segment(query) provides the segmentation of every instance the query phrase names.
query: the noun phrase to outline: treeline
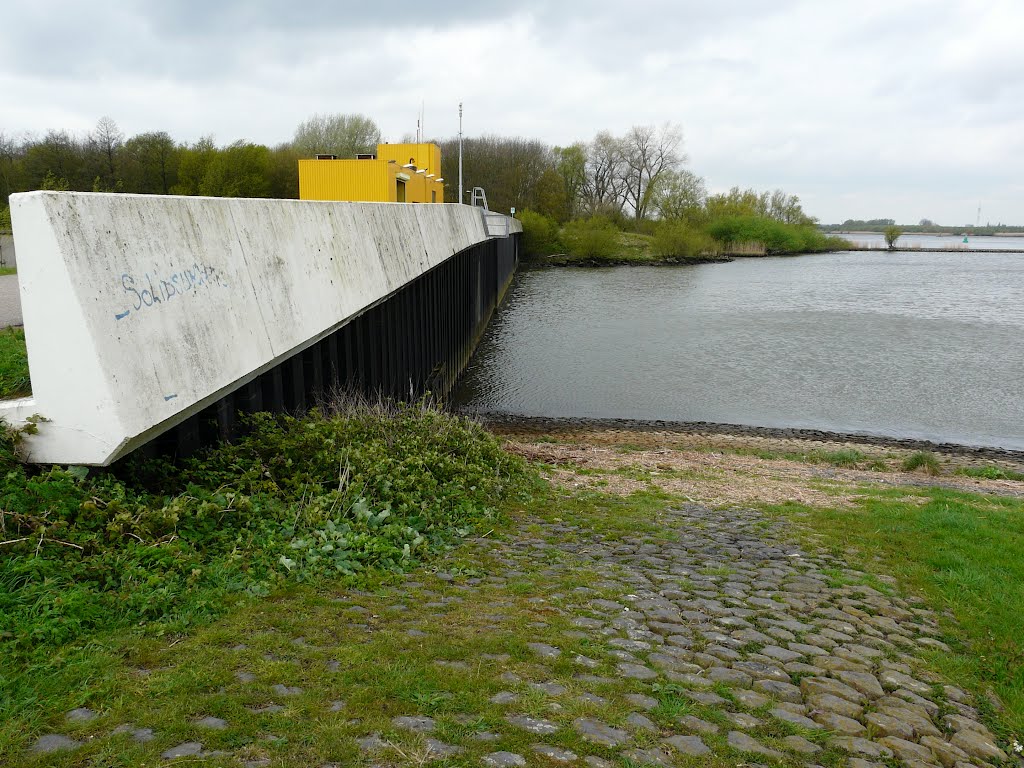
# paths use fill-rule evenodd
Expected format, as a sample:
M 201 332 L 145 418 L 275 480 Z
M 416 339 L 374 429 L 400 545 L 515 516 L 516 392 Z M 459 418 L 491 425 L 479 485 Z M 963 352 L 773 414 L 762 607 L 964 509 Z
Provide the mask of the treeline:
M 219 146 L 209 136 L 192 143 L 176 142 L 166 131 L 152 131 L 126 137 L 111 117 L 100 118 L 94 130 L 79 136 L 64 130 L 51 130 L 42 136 L 14 136 L 0 132 L 0 230 L 10 226 L 7 204 L 9 194 L 39 189 L 235 197 L 298 198 L 298 158 L 326 152 L 346 157 L 375 149 L 381 131 L 371 119 L 360 115 L 316 115 L 298 125 L 291 140 L 272 147 L 243 140 Z
M 484 187 L 492 210 L 530 212 L 559 227 L 578 220 L 608 222 L 616 229 L 650 234 L 660 225 L 671 223 L 679 233 L 685 226 L 723 243 L 761 243 L 767 253 L 809 249 L 816 221 L 804 212 L 798 198 L 778 190 L 769 193 L 735 188 L 726 193 L 709 195 L 703 178 L 687 168 L 681 128 L 669 122 L 661 126 L 634 126 L 620 136 L 601 130 L 589 141 L 561 147 L 519 137 L 485 136 L 463 140 L 463 189 Z M 243 140 L 220 146 L 209 136 L 190 143 L 177 142 L 166 131 L 152 131 L 126 137 L 112 118 L 104 117 L 85 136 L 54 129 L 41 136 L 16 137 L 0 132 L 0 229 L 9 227 L 8 196 L 14 192 L 43 189 L 156 194 L 286 198 L 298 198 L 298 159 L 325 152 L 342 158 L 373 150 L 382 137 L 375 121 L 362 115 L 315 115 L 297 126 L 291 139 L 271 147 Z M 447 201 L 458 199 L 458 140 L 440 139 Z
M 734 188 L 726 194 L 708 195 L 704 179 L 685 167 L 686 157 L 682 150 L 682 133 L 678 126 L 667 124 L 661 127 L 636 125 L 620 137 L 601 131 L 589 142 L 579 142 L 566 147 L 551 146 L 537 140 L 493 136 L 464 140 L 464 189 L 480 186 L 486 190 L 491 207 L 496 210 L 532 210 L 563 224 L 573 219 L 603 216 L 623 226 L 654 219 L 688 220 L 694 224 L 733 215 L 767 216 L 791 225 L 815 224 L 815 220 L 805 214 L 797 197 L 781 192 L 759 192 Z M 450 188 L 458 177 L 458 140 L 442 141 L 442 172 Z
M 940 225 L 928 219 L 921 219 L 918 224 L 897 225 L 893 219 L 853 220 L 849 219 L 840 224 L 822 225 L 822 230 L 830 232 L 874 232 L 883 233 L 888 226 L 897 226 L 902 233 L 929 234 L 944 234 L 955 235 L 966 234 L 975 236 L 1024 233 L 1024 225 L 1006 225 L 1002 224 L 978 226 L 973 225 L 953 226 Z

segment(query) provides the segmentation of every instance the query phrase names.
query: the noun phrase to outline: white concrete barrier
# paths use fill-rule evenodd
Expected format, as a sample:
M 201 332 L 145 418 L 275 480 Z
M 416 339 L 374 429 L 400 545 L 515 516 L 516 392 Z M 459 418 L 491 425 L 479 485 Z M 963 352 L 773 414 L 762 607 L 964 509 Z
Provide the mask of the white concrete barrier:
M 35 414 L 47 419 L 25 443 L 26 459 L 37 462 L 107 465 L 334 330 L 424 272 L 488 237 L 481 211 L 467 206 L 207 198 L 54 192 L 31 192 L 10 197 L 33 394 L 31 398 L 0 403 L 0 416 L 17 427 Z

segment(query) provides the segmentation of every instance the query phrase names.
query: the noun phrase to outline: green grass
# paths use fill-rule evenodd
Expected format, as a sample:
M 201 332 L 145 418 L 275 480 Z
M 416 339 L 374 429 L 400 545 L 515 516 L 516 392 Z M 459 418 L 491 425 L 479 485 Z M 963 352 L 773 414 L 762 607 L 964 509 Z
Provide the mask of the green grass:
M 965 467 L 958 469 L 956 473 L 961 475 L 978 478 L 1001 480 L 1024 481 L 1024 473 L 1006 469 L 996 466 L 990 465 L 982 467 Z
M 0 330 L 0 399 L 9 399 L 31 395 L 31 386 L 24 332 L 23 328 L 5 328 Z
M 927 657 L 935 669 L 949 679 L 963 681 L 980 693 L 993 690 L 1006 708 L 999 716 L 1004 737 L 1009 731 L 1024 733 L 1024 586 L 1024 501 L 1017 498 L 962 493 L 934 488 L 882 490 L 865 486 L 855 509 L 824 509 L 793 505 L 771 508 L 778 512 L 798 514 L 799 525 L 807 525 L 838 554 L 848 558 L 851 547 L 861 554 L 858 566 L 870 571 L 894 576 L 904 589 L 923 596 L 941 612 L 948 611 L 956 621 L 945 623 L 954 650 L 950 653 L 933 652 Z
M 937 475 L 941 473 L 941 466 L 934 454 L 924 451 L 918 451 L 905 458 L 901 465 L 901 469 L 906 472 L 911 472 L 920 470 L 929 475 Z
M 0 276 L 10 275 L 17 274 L 17 270 L 16 267 L 0 267 Z

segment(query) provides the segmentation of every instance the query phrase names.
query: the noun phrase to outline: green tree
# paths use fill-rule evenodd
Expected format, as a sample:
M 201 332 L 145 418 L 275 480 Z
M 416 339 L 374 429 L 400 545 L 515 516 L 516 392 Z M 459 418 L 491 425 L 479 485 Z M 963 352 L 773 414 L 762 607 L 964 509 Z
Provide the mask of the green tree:
M 903 233 L 901 229 L 894 225 L 888 225 L 885 229 L 883 234 L 887 245 L 889 249 L 893 249 L 898 239 Z
M 127 140 L 122 150 L 122 174 L 124 181 L 124 188 L 126 192 L 153 194 L 168 194 L 177 183 L 178 167 L 181 160 L 181 153 L 168 133 L 161 131 L 139 134 Z
M 270 151 L 266 146 L 249 143 L 241 140 L 215 152 L 206 168 L 204 175 L 199 187 L 199 194 L 208 196 L 261 198 L 270 196 Z
M 567 219 L 578 217 L 582 209 L 584 192 L 586 184 L 587 146 L 582 142 L 577 142 L 567 147 L 554 147 L 553 152 L 556 169 L 564 183 L 567 212 Z
M 569 205 L 563 178 L 557 170 L 549 167 L 542 172 L 536 183 L 533 196 L 537 212 L 558 222 L 566 222 L 569 217 Z
M 691 224 L 698 224 L 704 220 L 707 197 L 705 182 L 703 178 L 689 170 L 679 170 L 667 174 L 658 191 L 655 201 L 655 206 L 660 219 L 667 221 L 682 221 Z
M 180 158 L 177 183 L 171 189 L 171 194 L 184 195 L 199 195 L 208 168 L 217 152 L 212 136 L 207 136 L 200 139 L 192 145 L 180 148 Z
M 85 152 L 83 146 L 66 131 L 56 131 L 50 130 L 41 141 L 30 143 L 25 152 L 24 161 L 26 189 L 40 189 L 44 180 L 49 176 L 65 182 L 68 189 L 87 191 L 92 189 L 94 176 L 90 174 L 85 162 Z

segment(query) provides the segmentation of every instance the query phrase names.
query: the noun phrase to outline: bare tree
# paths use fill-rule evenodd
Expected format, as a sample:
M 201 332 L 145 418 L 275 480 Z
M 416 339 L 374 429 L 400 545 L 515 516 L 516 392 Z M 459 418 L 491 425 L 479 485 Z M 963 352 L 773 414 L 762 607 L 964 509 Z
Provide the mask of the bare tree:
M 309 157 L 318 154 L 334 154 L 341 158 L 348 158 L 360 153 L 372 152 L 380 141 L 381 132 L 378 126 L 372 119 L 360 114 L 349 115 L 343 114 L 315 114 L 296 128 L 292 145 L 301 157 Z
M 632 207 L 637 221 L 646 217 L 659 184 L 667 173 L 677 170 L 686 160 L 682 150 L 683 136 L 681 126 L 666 122 L 659 130 L 653 126 L 633 126 L 622 141 L 623 162 L 626 170 L 625 185 L 626 203 Z
M 622 141 L 606 131 L 600 131 L 588 146 L 586 156 L 586 178 L 584 188 L 585 205 L 588 213 L 595 214 L 602 211 L 616 213 L 620 213 L 625 202 L 625 165 Z
M 89 141 L 99 155 L 103 165 L 103 170 L 112 180 L 117 174 L 117 156 L 124 144 L 125 136 L 113 118 L 102 116 L 96 124 L 96 129 L 89 135 Z

